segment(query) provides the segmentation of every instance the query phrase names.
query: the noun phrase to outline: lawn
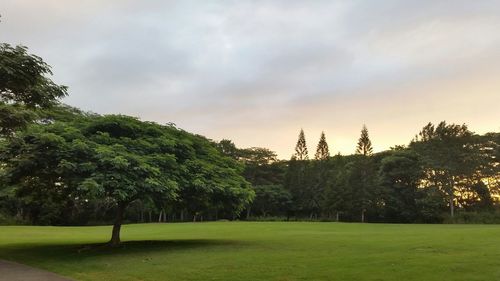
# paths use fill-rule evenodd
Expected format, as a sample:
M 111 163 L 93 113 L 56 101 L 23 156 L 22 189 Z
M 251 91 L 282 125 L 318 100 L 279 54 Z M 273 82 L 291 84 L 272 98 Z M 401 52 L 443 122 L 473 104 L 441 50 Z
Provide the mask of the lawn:
M 108 248 L 98 244 L 106 241 L 109 237 L 111 228 L 107 226 L 97 227 L 46 227 L 18 226 L 0 227 L 0 258 L 15 261 L 50 270 L 77 280 L 232 280 L 277 280 L 449 280 L 500 280 L 500 225 L 410 225 L 283 222 L 213 222 L 208 223 L 145 224 L 125 225 L 122 229 L 122 238 L 125 242 L 121 248 Z

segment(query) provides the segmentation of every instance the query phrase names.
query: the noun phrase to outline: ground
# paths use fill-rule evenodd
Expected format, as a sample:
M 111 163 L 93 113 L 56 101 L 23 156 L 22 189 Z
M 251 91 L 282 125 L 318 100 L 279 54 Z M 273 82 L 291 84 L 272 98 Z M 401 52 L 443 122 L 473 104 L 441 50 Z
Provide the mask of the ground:
M 0 281 L 70 281 L 70 279 L 62 277 L 50 272 L 35 268 L 21 264 L 7 261 L 3 260 L 0 260 Z
M 0 258 L 18 262 L 49 270 L 77 280 L 173 280 L 177 281 L 212 280 L 250 281 L 265 280 L 287 281 L 300 280 L 471 280 L 500 280 L 500 225 L 413 225 L 282 222 L 213 222 L 208 223 L 143 224 L 125 225 L 122 229 L 123 246 L 114 249 L 100 245 L 109 238 L 112 227 L 44 227 L 20 226 L 0 227 Z

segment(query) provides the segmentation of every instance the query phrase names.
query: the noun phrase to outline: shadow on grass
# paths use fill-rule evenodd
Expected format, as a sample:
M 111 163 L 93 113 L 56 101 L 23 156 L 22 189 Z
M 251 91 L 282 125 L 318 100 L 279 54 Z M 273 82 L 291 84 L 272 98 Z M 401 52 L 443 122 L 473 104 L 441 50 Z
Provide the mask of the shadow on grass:
M 184 240 L 156 240 L 134 241 L 126 241 L 115 247 L 111 247 L 105 243 L 91 244 L 39 244 L 11 245 L 0 248 L 0 258 L 21 262 L 24 261 L 38 261 L 42 260 L 60 262 L 67 262 L 83 260 L 90 258 L 109 256 L 127 256 L 152 254 L 156 252 L 161 252 L 170 253 L 203 248 L 203 250 L 208 250 L 218 248 L 240 248 L 249 243 L 233 240 L 197 239 L 186 239 Z

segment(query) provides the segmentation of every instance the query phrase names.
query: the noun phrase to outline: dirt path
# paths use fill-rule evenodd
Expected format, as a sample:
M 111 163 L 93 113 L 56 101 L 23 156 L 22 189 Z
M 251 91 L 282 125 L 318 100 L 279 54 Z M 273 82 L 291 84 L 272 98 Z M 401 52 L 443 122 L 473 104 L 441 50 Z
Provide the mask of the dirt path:
M 17 263 L 12 262 L 3 260 L 0 260 L 0 281 L 71 281 L 71 279 L 66 278 L 50 272 Z

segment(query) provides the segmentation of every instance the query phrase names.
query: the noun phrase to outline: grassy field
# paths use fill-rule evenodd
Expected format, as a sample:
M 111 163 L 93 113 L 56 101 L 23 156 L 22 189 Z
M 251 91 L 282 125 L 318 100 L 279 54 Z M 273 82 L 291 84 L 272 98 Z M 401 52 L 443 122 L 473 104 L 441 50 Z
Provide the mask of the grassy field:
M 265 222 L 218 222 L 214 223 L 188 223 L 127 225 L 123 227 L 122 238 L 125 242 L 123 247 L 112 249 L 95 244 L 107 241 L 111 227 L 40 227 L 22 226 L 0 227 L 0 258 L 15 261 L 50 270 L 78 280 L 235 280 L 282 280 L 475 280 L 500 280 L 500 226 L 492 225 L 413 225 L 359 224 L 291 222 L 287 223 Z

